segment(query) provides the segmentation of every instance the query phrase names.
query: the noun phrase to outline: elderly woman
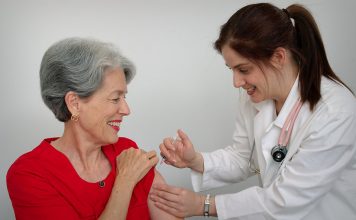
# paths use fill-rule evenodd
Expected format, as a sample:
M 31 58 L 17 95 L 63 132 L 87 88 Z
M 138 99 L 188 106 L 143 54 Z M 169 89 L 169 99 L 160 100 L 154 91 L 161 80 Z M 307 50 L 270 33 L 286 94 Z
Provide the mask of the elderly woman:
M 123 137 L 117 138 L 121 123 L 124 117 L 130 114 L 129 107 L 125 99 L 128 84 L 135 74 L 134 66 L 127 58 L 123 57 L 113 45 L 90 39 L 72 38 L 57 42 L 47 50 L 42 60 L 40 72 L 41 94 L 45 103 L 59 121 L 64 122 L 64 131 L 61 137 L 44 139 L 36 148 L 18 158 L 10 168 L 7 175 L 7 186 L 14 210 L 17 219 L 59 219 L 64 220 L 87 219 L 176 219 L 176 218 L 156 208 L 148 197 L 153 182 L 165 182 L 154 168 L 158 161 L 155 151 L 145 152 L 138 149 L 136 144 L 131 140 Z

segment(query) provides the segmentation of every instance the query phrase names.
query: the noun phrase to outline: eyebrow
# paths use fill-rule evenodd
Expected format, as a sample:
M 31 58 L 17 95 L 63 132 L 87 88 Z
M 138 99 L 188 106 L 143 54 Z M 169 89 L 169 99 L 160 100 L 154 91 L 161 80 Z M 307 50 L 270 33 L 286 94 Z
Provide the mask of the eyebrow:
M 245 65 L 248 65 L 248 63 L 241 63 L 239 64 L 238 64 L 232 67 L 229 67 L 226 63 L 225 65 L 230 68 L 235 69 L 235 68 L 239 68 Z
M 128 93 L 128 91 L 126 90 L 116 90 L 110 93 L 113 94 L 124 95 Z

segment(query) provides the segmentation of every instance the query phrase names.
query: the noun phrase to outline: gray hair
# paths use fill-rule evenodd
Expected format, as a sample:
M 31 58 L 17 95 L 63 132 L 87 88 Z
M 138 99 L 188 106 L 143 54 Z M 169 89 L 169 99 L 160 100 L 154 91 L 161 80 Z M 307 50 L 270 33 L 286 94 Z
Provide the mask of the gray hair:
M 89 97 L 101 86 L 104 75 L 106 71 L 118 67 L 122 69 L 125 75 L 127 84 L 131 81 L 135 74 L 135 67 L 132 62 L 125 57 L 121 55 L 117 48 L 113 44 L 101 42 L 93 39 L 83 38 L 69 38 L 60 41 L 52 45 L 45 53 L 42 60 L 40 70 L 40 77 L 41 93 L 43 101 L 59 121 L 65 122 L 69 120 L 71 115 L 66 105 L 64 98 L 67 92 L 72 91 L 82 98 Z

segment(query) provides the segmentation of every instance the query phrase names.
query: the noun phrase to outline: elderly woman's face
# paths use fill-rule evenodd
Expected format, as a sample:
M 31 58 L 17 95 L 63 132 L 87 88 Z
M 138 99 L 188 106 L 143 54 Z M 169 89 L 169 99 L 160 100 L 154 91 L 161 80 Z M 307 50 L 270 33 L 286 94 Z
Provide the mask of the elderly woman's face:
M 127 91 L 126 79 L 124 73 L 120 68 L 116 68 L 105 73 L 102 85 L 93 95 L 86 99 L 81 99 L 80 118 L 80 124 L 86 139 L 99 144 L 103 144 L 116 143 L 118 136 L 117 134 L 120 129 L 120 124 L 125 116 L 130 115 L 130 110 L 125 98 Z

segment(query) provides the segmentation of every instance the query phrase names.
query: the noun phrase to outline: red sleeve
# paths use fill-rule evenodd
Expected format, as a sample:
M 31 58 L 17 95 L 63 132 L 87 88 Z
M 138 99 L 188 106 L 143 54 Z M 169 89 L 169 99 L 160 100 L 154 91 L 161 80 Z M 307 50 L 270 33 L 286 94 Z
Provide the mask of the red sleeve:
M 30 171 L 39 169 L 32 169 L 31 163 L 22 163 L 17 160 L 10 168 L 7 174 L 7 186 L 10 198 L 11 199 L 15 214 L 17 220 L 34 220 L 32 219 L 40 220 L 44 219 L 59 220 L 78 220 L 80 219 L 78 215 L 75 211 L 51 186 L 41 174 Z

